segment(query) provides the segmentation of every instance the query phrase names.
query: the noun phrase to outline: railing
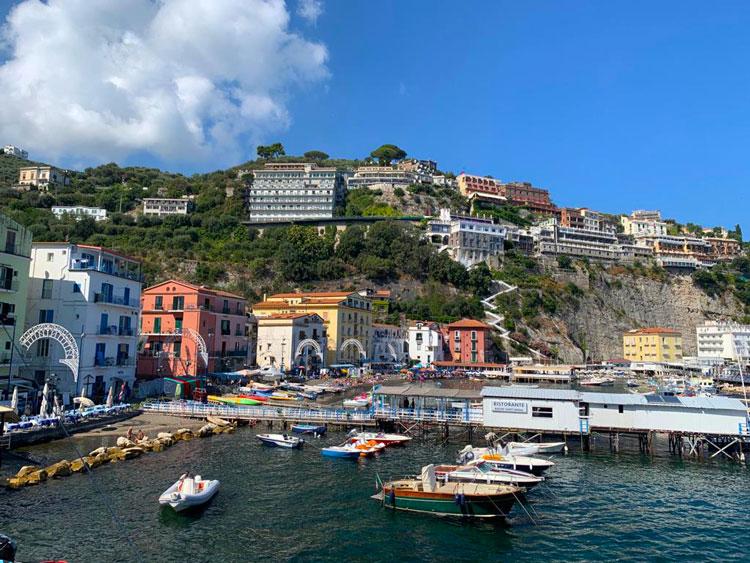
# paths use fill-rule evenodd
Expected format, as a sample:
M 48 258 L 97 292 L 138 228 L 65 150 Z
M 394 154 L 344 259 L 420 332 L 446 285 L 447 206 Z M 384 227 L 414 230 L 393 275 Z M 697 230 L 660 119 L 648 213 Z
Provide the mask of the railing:
M 4 253 L 16 255 L 21 256 L 29 257 L 31 250 L 29 246 L 19 245 L 12 245 L 6 244 L 5 246 L 0 248 L 2 248 Z
M 96 271 L 136 281 L 143 282 L 144 278 L 142 273 L 124 270 L 120 270 L 116 268 L 107 267 L 103 265 L 99 266 L 88 261 L 76 261 L 74 260 L 70 267 L 71 270 L 80 271 Z
M 339 409 L 312 409 L 292 407 L 271 407 L 239 406 L 208 404 L 193 402 L 158 402 L 144 403 L 141 408 L 147 412 L 155 412 L 187 417 L 203 418 L 209 415 L 232 419 L 292 420 L 296 421 L 303 420 L 328 423 L 374 423 L 374 418 L 370 411 L 347 411 Z
M 135 333 L 134 329 L 129 327 L 123 327 L 118 329 L 118 334 L 121 336 L 133 336 Z
M 118 335 L 118 327 L 115 325 L 101 326 L 101 324 L 98 328 L 97 333 L 99 335 Z
M 482 409 L 475 409 L 450 410 L 427 408 L 401 408 L 377 407 L 372 412 L 375 418 L 406 422 L 435 422 L 455 424 L 483 424 L 484 421 Z
M 95 366 L 103 367 L 116 366 L 130 366 L 135 364 L 135 358 L 129 356 L 127 357 L 96 357 L 94 363 Z
M 0 291 L 9 291 L 14 292 L 18 291 L 19 285 L 19 280 L 2 280 L 0 283 Z
M 136 308 L 140 308 L 140 301 L 136 299 L 119 296 L 108 295 L 103 293 L 94 293 L 94 303 L 102 303 L 119 305 Z
M 239 350 L 235 350 L 227 351 L 223 353 L 219 354 L 219 357 L 242 357 L 247 355 L 248 351 L 248 349 L 243 349 Z

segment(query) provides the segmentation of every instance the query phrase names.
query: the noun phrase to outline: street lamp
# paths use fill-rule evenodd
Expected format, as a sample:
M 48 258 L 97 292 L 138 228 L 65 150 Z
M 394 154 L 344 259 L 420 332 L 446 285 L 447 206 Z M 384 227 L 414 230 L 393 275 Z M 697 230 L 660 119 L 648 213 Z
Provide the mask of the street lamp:
M 285 338 L 282 338 L 281 347 L 281 371 L 284 372 L 285 370 L 285 350 L 286 342 Z

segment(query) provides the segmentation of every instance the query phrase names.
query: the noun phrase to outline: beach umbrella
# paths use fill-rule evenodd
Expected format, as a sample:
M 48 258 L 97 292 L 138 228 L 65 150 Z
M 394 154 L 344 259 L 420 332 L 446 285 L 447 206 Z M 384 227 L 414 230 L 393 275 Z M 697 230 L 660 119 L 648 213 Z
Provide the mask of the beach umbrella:
M 47 397 L 48 393 L 48 386 L 46 382 L 42 392 L 42 400 L 40 408 L 39 414 L 46 417 L 48 413 L 48 401 Z
M 81 412 L 84 408 L 86 402 L 91 402 L 90 400 L 86 398 L 86 385 L 84 384 L 81 389 L 81 395 L 76 399 L 80 399 L 76 401 L 74 398 L 74 402 L 78 402 L 79 404 L 79 409 Z
M 16 412 L 17 412 L 18 406 L 18 390 L 17 386 L 14 386 L 13 394 L 12 395 L 11 404 L 10 408 Z
M 108 394 L 106 401 L 106 407 L 110 409 L 113 405 L 114 401 L 114 387 L 110 386 Z

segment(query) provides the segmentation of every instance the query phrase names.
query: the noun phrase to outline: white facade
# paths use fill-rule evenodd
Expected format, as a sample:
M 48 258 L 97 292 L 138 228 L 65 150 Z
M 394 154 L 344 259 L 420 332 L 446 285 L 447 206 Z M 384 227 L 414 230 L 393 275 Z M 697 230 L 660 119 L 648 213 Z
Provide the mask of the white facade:
M 428 224 L 426 235 L 427 240 L 438 247 L 439 251 L 447 250 L 452 259 L 467 267 L 470 267 L 486 260 L 492 256 L 503 255 L 505 242 L 508 235 L 506 227 L 495 223 L 490 219 L 480 217 L 452 215 L 449 209 L 441 209 L 439 218 L 431 220 Z
M 33 344 L 28 352 L 29 362 L 24 367 L 25 377 L 35 379 L 39 384 L 52 375 L 60 376 L 56 384 L 59 392 L 77 394 L 84 385 L 89 397 L 103 398 L 113 384 L 117 389 L 126 381 L 132 390 L 135 377 L 135 361 L 137 349 L 141 290 L 140 262 L 98 247 L 65 243 L 39 243 L 32 246 L 26 321 L 26 329 L 43 322 L 52 322 L 63 326 L 73 335 L 79 347 L 80 361 L 79 375 L 77 385 L 70 370 L 58 361 L 64 357 L 62 347 L 55 341 L 40 340 Z
M 638 210 L 633 212 L 630 216 L 621 216 L 621 222 L 625 234 L 633 236 L 663 236 L 667 235 L 667 224 L 661 220 L 660 212 L 656 211 L 650 211 Z
M 11 145 L 5 145 L 3 149 L 3 153 L 10 155 L 26 160 L 28 159 L 28 152 L 18 147 Z
M 326 337 L 323 319 L 318 314 L 290 313 L 257 317 L 258 328 L 256 357 L 258 365 L 262 367 L 272 367 L 280 369 L 287 369 L 293 366 L 315 364 L 321 367 L 325 367 L 326 343 Z M 300 347 L 300 343 L 311 340 L 316 341 L 322 355 L 316 357 L 316 347 L 312 344 Z
M 388 364 L 401 363 L 408 363 L 409 358 L 408 349 L 408 345 L 405 332 L 402 328 L 394 325 L 378 324 L 373 324 L 372 329 L 372 344 L 373 348 L 372 359 L 373 363 L 384 363 Z
M 663 397 L 659 395 L 650 395 L 602 393 L 589 393 L 566 390 L 514 387 L 486 387 L 482 390 L 484 426 L 490 428 L 511 428 L 523 430 L 542 430 L 561 433 L 574 432 L 587 434 L 591 431 L 634 431 L 677 432 L 722 435 L 737 435 L 747 432 L 746 421 L 747 412 L 743 403 L 737 399 L 715 396 L 706 398 L 698 397 Z
M 750 358 L 750 325 L 742 325 L 737 323 L 714 321 L 708 321 L 696 327 L 697 339 L 697 352 L 698 358 L 711 358 L 727 360 L 736 362 L 741 357 L 745 359 Z
M 147 198 L 143 199 L 143 214 L 153 216 L 186 215 L 191 212 L 194 206 L 194 202 L 192 197 L 184 196 L 181 198 Z
M 408 342 L 409 358 L 413 361 L 426 366 L 435 361 L 444 361 L 443 344 L 443 338 L 437 323 L 427 322 L 413 322 L 408 329 Z
M 52 213 L 58 217 L 62 217 L 66 215 L 72 215 L 78 220 L 85 216 L 89 216 L 93 218 L 97 221 L 105 221 L 107 218 L 107 211 L 102 208 L 98 208 L 82 206 L 52 206 Z
M 422 182 L 428 182 L 432 179 L 430 175 L 421 173 L 414 170 L 407 170 L 399 168 L 395 166 L 363 166 L 358 168 L 352 176 L 348 178 L 347 185 L 349 189 L 370 186 L 407 186 L 411 184 Z
M 255 223 L 276 222 L 287 222 L 331 218 L 335 207 L 342 203 L 344 195 L 344 182 L 342 174 L 336 168 L 318 168 L 315 164 L 303 163 L 267 163 L 264 169 L 254 171 L 254 181 L 247 191 L 250 221 Z

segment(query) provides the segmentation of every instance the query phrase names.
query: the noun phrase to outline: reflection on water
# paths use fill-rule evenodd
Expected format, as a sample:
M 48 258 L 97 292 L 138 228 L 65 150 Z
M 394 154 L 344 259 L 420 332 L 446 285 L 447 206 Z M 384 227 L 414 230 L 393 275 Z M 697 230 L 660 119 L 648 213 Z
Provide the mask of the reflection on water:
M 253 429 L 241 429 L 235 434 L 179 443 L 166 451 L 95 469 L 96 476 L 147 561 L 180 562 L 242 562 L 252 560 L 332 561 L 413 560 L 603 561 L 608 560 L 743 560 L 747 507 L 750 503 L 747 467 L 729 462 L 698 462 L 628 453 L 617 456 L 603 450 L 585 455 L 575 448 L 566 456 L 557 456 L 548 481 L 528 494 L 537 526 L 516 506 L 506 525 L 489 522 L 470 523 L 386 510 L 368 497 L 375 493 L 375 479 L 418 472 L 426 463 L 453 461 L 462 443 L 442 444 L 435 439 L 415 440 L 406 448 L 388 450 L 379 457 L 355 462 L 321 457 L 320 447 L 344 441 L 344 432 L 308 442 L 302 451 L 263 447 L 257 440 Z M 133 561 L 132 556 L 87 477 L 78 475 L 0 496 L 0 531 L 17 539 L 21 562 L 57 557 L 78 563 Z M 219 493 L 198 512 L 178 514 L 158 504 L 157 498 L 185 469 L 222 481 Z M 72 457 L 68 445 L 58 443 L 36 448 L 33 455 L 53 458 Z M 85 451 L 103 444 L 95 438 Z

